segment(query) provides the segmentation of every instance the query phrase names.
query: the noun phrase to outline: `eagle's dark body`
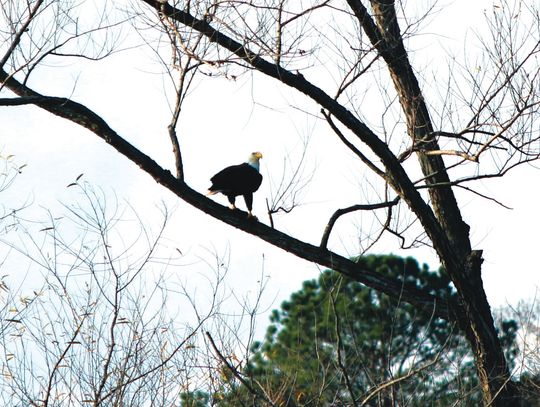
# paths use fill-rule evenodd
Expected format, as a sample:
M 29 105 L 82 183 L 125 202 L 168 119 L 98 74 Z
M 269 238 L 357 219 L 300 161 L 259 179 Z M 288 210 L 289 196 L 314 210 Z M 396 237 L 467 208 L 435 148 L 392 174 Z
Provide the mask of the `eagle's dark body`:
M 235 198 L 241 195 L 243 196 L 250 216 L 252 216 L 253 193 L 258 190 L 262 182 L 262 176 L 259 172 L 259 160 L 263 155 L 257 152 L 251 154 L 248 162 L 237 165 L 230 166 L 220 171 L 211 178 L 212 185 L 209 189 L 209 194 L 212 195 L 219 192 L 227 196 L 232 208 L 235 209 Z

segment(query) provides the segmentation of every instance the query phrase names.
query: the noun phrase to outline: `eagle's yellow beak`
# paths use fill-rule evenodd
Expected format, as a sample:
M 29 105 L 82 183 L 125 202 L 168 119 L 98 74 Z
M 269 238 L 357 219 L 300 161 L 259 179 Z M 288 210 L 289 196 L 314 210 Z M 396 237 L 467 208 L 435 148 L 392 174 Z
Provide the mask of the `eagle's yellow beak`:
M 263 157 L 262 153 L 258 152 L 254 152 L 253 155 L 258 159 L 264 158 Z

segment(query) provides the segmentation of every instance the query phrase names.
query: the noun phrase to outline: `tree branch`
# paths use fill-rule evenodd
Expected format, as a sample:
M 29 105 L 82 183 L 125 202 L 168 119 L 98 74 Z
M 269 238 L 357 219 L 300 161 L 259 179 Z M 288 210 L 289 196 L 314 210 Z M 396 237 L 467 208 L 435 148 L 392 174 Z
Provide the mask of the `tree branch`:
M 330 299 L 332 307 L 332 312 L 335 319 L 335 326 L 334 326 L 336 337 L 336 343 L 337 361 L 338 367 L 345 380 L 346 387 L 350 395 L 353 407 L 358 407 L 355 394 L 354 388 L 350 378 L 346 367 L 343 361 L 342 348 L 341 323 L 340 316 L 336 310 L 336 299 L 331 291 L 330 294 Z M 339 288 L 338 291 L 339 294 Z
M 413 141 L 413 145 L 419 147 L 417 154 L 424 175 L 429 178 L 429 183 L 448 182 L 449 178 L 443 161 L 440 155 L 425 155 L 422 151 L 441 150 L 433 133 L 433 128 L 429 112 L 417 79 L 410 63 L 403 41 L 393 1 L 372 1 L 373 19 L 361 2 L 357 0 L 348 0 L 349 4 L 370 40 L 385 61 L 399 98 L 400 103 L 407 122 L 408 135 Z M 452 247 L 452 253 L 446 253 L 442 252 L 438 242 L 434 241 L 430 231 L 420 216 L 419 217 L 442 261 L 452 275 L 454 269 L 459 270 L 463 267 L 464 258 L 468 255 L 471 249 L 469 237 L 469 227 L 463 220 L 456 200 L 451 188 L 429 189 L 429 192 L 435 215 Z
M 328 242 L 330 234 L 333 228 L 335 223 L 342 215 L 356 211 L 363 210 L 372 210 L 391 207 L 396 205 L 401 198 L 397 197 L 391 201 L 374 204 L 361 204 L 353 205 L 349 207 L 336 210 L 329 220 L 326 226 L 322 236 L 320 245 L 321 249 L 326 249 Z
M 210 333 L 206 331 L 206 336 L 207 336 L 214 351 L 219 358 L 229 371 L 245 386 L 248 391 L 256 397 L 264 400 L 274 407 L 277 407 L 267 395 L 256 390 L 251 386 L 249 382 L 244 379 L 237 369 L 233 367 L 225 357 L 219 350 L 216 345 Z
M 410 371 L 406 374 L 402 376 L 389 380 L 379 385 L 368 394 L 361 402 L 360 406 L 364 406 L 374 397 L 379 393 L 385 389 L 394 385 L 402 381 L 406 380 L 415 375 L 437 363 L 440 356 L 440 352 L 433 360 L 418 368 Z
M 186 183 L 179 180 L 149 157 L 120 136 L 98 115 L 84 105 L 66 98 L 44 96 L 23 85 L 0 68 L 0 80 L 11 90 L 22 98 L 25 104 L 32 103 L 55 115 L 69 120 L 93 132 L 152 177 L 157 182 L 168 189 L 189 204 L 217 219 L 258 237 L 275 246 L 291 253 L 301 258 L 338 271 L 361 283 L 395 298 L 401 295 L 404 300 L 414 305 L 420 310 L 429 313 L 433 312 L 439 317 L 452 320 L 457 319 L 461 311 L 457 303 L 452 303 L 424 291 L 409 287 L 403 292 L 402 283 L 398 280 L 390 279 L 372 271 L 360 269 L 355 262 L 335 253 L 299 240 L 259 222 L 248 221 L 245 213 L 231 210 L 218 204 L 190 188 Z M 340 114 L 350 124 L 354 123 L 367 132 L 369 137 L 376 145 L 381 146 L 381 154 L 386 157 L 398 173 L 391 177 L 392 183 L 402 195 L 408 198 L 410 206 L 416 209 L 419 217 L 431 227 L 425 227 L 432 233 L 434 244 L 443 245 L 441 250 L 452 252 L 451 248 L 445 243 L 444 234 L 434 217 L 432 212 L 386 145 L 362 123 L 355 118 L 344 108 L 338 104 Z M 325 93 L 323 98 L 333 105 L 337 103 L 330 98 Z M 286 71 L 282 71 L 283 75 L 297 76 Z M 241 53 L 248 52 L 242 48 Z M 312 88 L 319 89 L 308 83 Z
M 382 174 L 385 180 L 406 203 L 419 219 L 439 256 L 443 259 L 447 268 L 460 270 L 463 266 L 462 258 L 457 255 L 446 231 L 447 225 L 451 230 L 460 229 L 463 223 L 452 193 L 449 199 L 454 200 L 453 212 L 449 210 L 449 218 L 441 218 L 444 222 L 444 229 L 432 209 L 419 193 L 403 167 L 386 143 L 375 134 L 366 124 L 361 121 L 349 110 L 305 78 L 302 74 L 292 72 L 266 60 L 250 50 L 248 46 L 240 43 L 212 27 L 208 22 L 198 19 L 188 13 L 174 7 L 167 3 L 164 4 L 156 0 L 141 0 L 152 7 L 159 13 L 165 13 L 171 18 L 205 35 L 209 41 L 214 42 L 228 50 L 253 68 L 266 75 L 278 80 L 284 84 L 306 95 L 335 117 L 372 150 L 386 168 L 386 172 Z M 458 221 L 462 222 L 458 225 L 448 226 L 447 222 Z M 468 225 L 466 238 L 463 244 L 468 243 Z M 435 168 L 444 170 L 444 166 Z
M 327 121 L 331 128 L 338 137 L 354 154 L 358 156 L 363 163 L 374 172 L 380 176 L 384 179 L 386 174 L 382 171 L 367 158 L 355 145 L 350 142 L 334 123 L 330 114 L 329 114 L 323 109 L 321 109 L 321 113 Z
M 14 34 L 9 47 L 5 54 L 0 61 L 0 69 L 4 66 L 12 54 L 19 44 L 23 35 L 26 33 L 35 16 L 39 13 L 44 0 L 37 0 L 31 9 L 28 10 L 28 16 L 17 32 Z
M 72 335 L 68 341 L 66 347 L 55 363 L 49 375 L 47 386 L 43 402 L 43 406 L 47 406 L 51 397 L 54 378 L 57 372 L 59 371 L 60 365 L 64 360 L 66 356 L 74 344 L 77 344 L 76 340 L 79 335 L 81 329 L 86 319 L 87 315 L 84 315 L 79 322 L 76 327 Z
M 452 320 L 457 318 L 458 312 L 455 304 L 450 304 L 445 300 L 423 291 L 408 286 L 402 293 L 402 282 L 382 276 L 378 273 L 360 269 L 355 262 L 328 250 L 306 243 L 261 223 L 247 220 L 246 214 L 241 211 L 233 211 L 215 202 L 190 188 L 187 184 L 179 180 L 168 171 L 164 169 L 148 156 L 136 148 L 111 129 L 103 119 L 84 106 L 68 99 L 41 96 L 34 98 L 37 105 L 57 115 L 68 119 L 92 131 L 126 157 L 136 164 L 156 181 L 174 193 L 186 202 L 213 217 L 253 235 L 257 236 L 271 244 L 304 259 L 338 271 L 351 278 L 395 298 L 401 295 L 405 301 L 409 302 L 425 312 L 433 312 L 439 317 Z

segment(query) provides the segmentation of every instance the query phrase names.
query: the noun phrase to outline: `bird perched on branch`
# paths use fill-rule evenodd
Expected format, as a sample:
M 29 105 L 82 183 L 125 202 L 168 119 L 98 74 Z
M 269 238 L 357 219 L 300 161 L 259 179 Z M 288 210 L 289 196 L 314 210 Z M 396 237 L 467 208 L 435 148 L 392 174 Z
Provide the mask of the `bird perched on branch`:
M 236 196 L 242 195 L 245 201 L 249 218 L 255 218 L 252 213 L 253 193 L 257 191 L 262 182 L 262 176 L 259 171 L 259 161 L 262 157 L 261 152 L 252 152 L 247 161 L 247 162 L 237 165 L 230 166 L 220 171 L 211 178 L 212 184 L 208 191 L 208 195 L 213 195 L 217 193 L 221 193 L 227 196 L 233 210 L 237 209 L 235 205 L 235 200 Z

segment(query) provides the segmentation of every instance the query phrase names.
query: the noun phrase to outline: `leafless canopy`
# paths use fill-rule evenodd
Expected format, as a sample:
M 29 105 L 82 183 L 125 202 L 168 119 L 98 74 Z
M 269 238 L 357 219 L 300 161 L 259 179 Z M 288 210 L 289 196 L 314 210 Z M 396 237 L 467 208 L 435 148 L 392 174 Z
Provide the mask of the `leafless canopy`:
M 488 24 L 477 43 L 482 52 L 472 57 L 457 58 L 431 75 L 429 71 L 420 73 L 413 67 L 415 52 L 409 52 L 425 22 L 437 11 L 435 6 L 419 12 L 409 4 L 393 0 L 303 1 L 135 1 L 126 7 L 130 23 L 153 48 L 174 84 L 172 111 L 167 133 L 173 144 L 176 177 L 110 127 L 105 119 L 67 94 L 52 97 L 46 85 L 33 80 L 35 72 L 74 57 L 99 60 L 113 53 L 122 23 L 126 14 L 111 13 L 107 10 L 85 14 L 87 6 L 64 1 L 2 2 L 3 23 L 0 79 L 5 97 L 0 100 L 0 106 L 32 104 L 89 129 L 186 202 L 219 219 L 305 259 L 336 269 L 371 287 L 414 304 L 422 311 L 457 321 L 473 347 L 486 404 L 506 403 L 514 393 L 481 280 L 482 251 L 472 250 L 468 225 L 463 218 L 454 192 L 459 188 L 488 198 L 475 181 L 503 176 L 514 167 L 537 160 L 540 153 L 539 111 L 540 94 L 538 56 L 540 51 L 539 16 L 535 6 L 523 1 L 505 2 L 486 11 Z M 192 189 L 184 171 L 181 136 L 177 132 L 180 116 L 195 77 L 221 76 L 233 81 L 246 72 L 252 72 L 256 81 L 261 74 L 307 98 L 307 113 L 315 116 L 358 161 L 370 176 L 379 199 L 368 202 L 351 202 L 344 208 L 335 207 L 318 247 L 264 224 L 246 221 L 245 216 L 230 212 Z M 374 239 L 396 234 L 404 247 L 410 244 L 409 227 L 415 222 L 423 233 L 417 240 L 433 246 L 456 287 L 459 300 L 449 302 L 426 291 L 403 287 L 402 283 L 358 268 L 354 262 L 329 249 L 329 237 L 339 217 L 361 210 L 376 211 L 380 229 L 373 233 Z M 80 16 L 92 15 L 96 18 L 90 26 Z

